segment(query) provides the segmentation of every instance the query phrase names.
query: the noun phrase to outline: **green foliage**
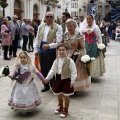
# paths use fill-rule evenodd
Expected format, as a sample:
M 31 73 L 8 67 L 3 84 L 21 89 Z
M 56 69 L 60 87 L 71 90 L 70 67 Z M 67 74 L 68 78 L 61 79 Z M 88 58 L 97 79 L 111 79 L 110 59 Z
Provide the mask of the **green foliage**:
M 6 2 L 0 2 L 0 6 L 3 8 L 6 8 L 8 5 L 8 3 Z
M 61 18 L 57 17 L 57 23 L 60 24 L 61 24 Z
M 91 60 L 85 63 L 80 60 L 78 61 L 82 63 L 85 65 L 87 72 L 88 76 L 90 76 L 91 64 Z

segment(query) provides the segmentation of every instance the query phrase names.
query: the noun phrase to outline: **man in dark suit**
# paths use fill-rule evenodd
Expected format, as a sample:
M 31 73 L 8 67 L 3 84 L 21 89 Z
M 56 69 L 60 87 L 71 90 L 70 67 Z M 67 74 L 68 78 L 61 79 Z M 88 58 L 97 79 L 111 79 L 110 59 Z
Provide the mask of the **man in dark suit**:
M 62 22 L 61 27 L 62 25 L 63 35 L 66 31 L 66 21 L 70 18 L 70 14 L 67 12 L 63 12 L 62 15 Z
M 9 21 L 9 26 L 12 32 L 12 46 L 10 46 L 10 51 L 9 55 L 11 59 L 12 55 L 14 56 L 12 57 L 17 57 L 17 49 L 18 41 L 20 38 L 20 33 L 21 35 L 20 31 L 20 27 L 17 22 L 18 18 L 17 14 L 16 16 L 15 14 L 13 17 L 13 20 Z

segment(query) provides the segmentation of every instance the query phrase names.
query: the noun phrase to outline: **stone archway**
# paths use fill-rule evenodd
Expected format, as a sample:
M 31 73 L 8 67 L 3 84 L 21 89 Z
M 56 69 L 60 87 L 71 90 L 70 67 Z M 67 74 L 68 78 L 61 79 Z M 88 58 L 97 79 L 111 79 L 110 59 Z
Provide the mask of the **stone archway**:
M 17 15 L 19 17 L 17 18 L 21 20 L 22 18 L 22 12 L 21 7 L 22 5 L 20 0 L 15 0 L 14 3 L 14 15 Z
M 33 7 L 33 18 L 35 21 L 38 20 L 38 14 L 39 16 L 38 10 L 38 6 L 35 4 Z

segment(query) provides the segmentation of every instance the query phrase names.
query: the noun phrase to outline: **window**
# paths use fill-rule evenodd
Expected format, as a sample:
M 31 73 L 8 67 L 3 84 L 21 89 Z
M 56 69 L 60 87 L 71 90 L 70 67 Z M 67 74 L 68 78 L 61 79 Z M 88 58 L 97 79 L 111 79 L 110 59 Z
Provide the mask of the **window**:
M 14 5 L 15 10 L 16 9 L 20 9 L 20 2 L 17 0 L 15 0 Z
M 72 5 L 72 8 L 74 8 L 74 2 Z
M 34 13 L 37 13 L 38 12 L 38 8 L 37 5 L 34 5 L 33 10 Z
M 59 4 L 56 6 L 59 8 L 61 8 L 61 5 Z

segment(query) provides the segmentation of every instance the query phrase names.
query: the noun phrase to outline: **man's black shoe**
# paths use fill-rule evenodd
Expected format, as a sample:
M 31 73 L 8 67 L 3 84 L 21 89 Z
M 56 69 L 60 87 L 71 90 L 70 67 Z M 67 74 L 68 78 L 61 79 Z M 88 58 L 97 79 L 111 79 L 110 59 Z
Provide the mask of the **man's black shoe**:
M 17 46 L 17 48 L 21 49 L 22 47 L 21 46 Z
M 41 92 L 45 92 L 49 90 L 51 88 L 47 87 L 44 87 L 41 91 Z
M 17 55 L 13 55 L 13 57 L 17 57 Z

